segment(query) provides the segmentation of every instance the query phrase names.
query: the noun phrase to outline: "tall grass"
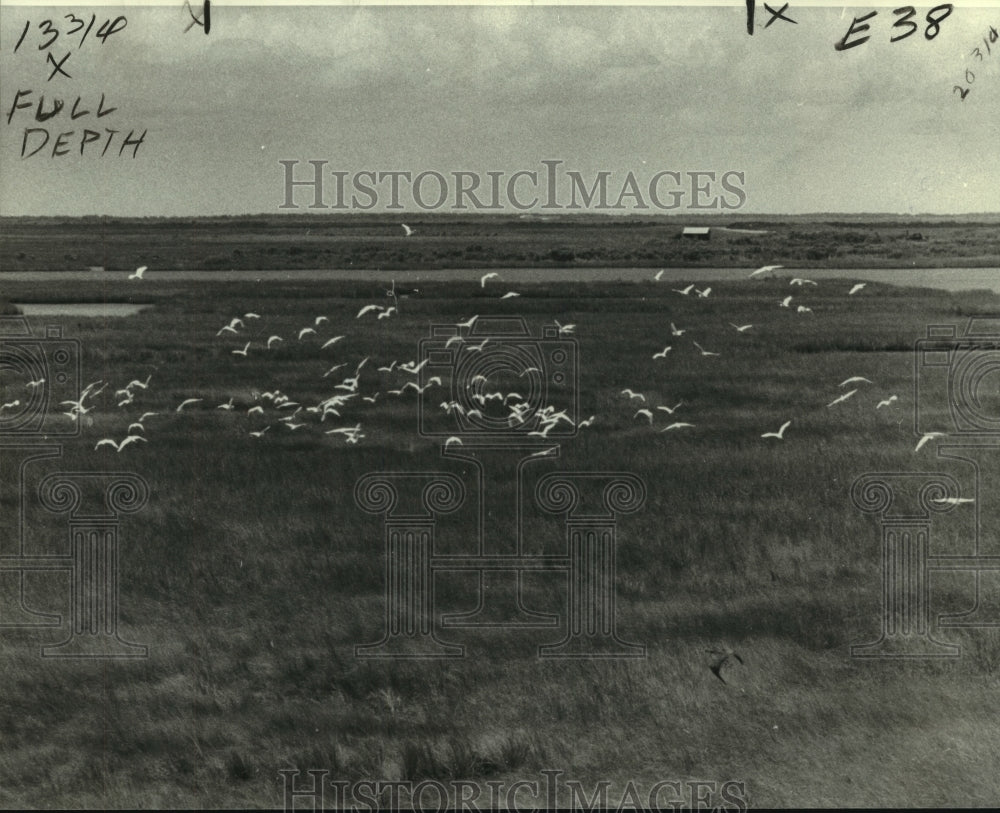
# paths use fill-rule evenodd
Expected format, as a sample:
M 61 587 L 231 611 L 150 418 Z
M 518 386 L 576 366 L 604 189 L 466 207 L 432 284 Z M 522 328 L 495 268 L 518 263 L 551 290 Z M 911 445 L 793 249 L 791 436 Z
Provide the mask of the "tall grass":
M 701 778 L 746 780 L 757 804 L 974 803 L 979 797 L 948 779 L 956 768 L 979 787 L 998 788 L 987 760 L 961 761 L 971 742 L 987 751 L 1000 743 L 982 710 L 997 686 L 998 660 L 989 632 L 946 633 L 966 650 L 958 663 L 869 663 L 850 660 L 848 646 L 878 637 L 880 556 L 877 525 L 850 505 L 849 487 L 865 471 L 920 470 L 936 461 L 913 454 L 913 343 L 933 324 L 1000 304 L 978 296 L 868 287 L 860 298 L 827 284 L 800 296 L 815 312 L 803 315 L 777 308 L 788 286 L 781 282 L 715 284 L 709 300 L 688 299 L 656 285 L 524 285 L 517 301 L 498 301 L 474 285 L 425 285 L 392 320 L 356 320 L 359 305 L 386 299 L 379 284 L 157 285 L 153 279 L 142 294 L 157 306 L 134 318 L 72 320 L 65 333 L 82 341 L 84 381 L 109 380 L 79 438 L 67 440 L 58 467 L 68 470 L 133 470 L 148 480 L 150 505 L 121 524 L 121 635 L 151 648 L 145 661 L 97 663 L 40 659 L 37 647 L 65 639 L 65 629 L 2 631 L 4 693 L 0 706 L 0 804 L 15 805 L 268 806 L 280 804 L 279 768 L 325 768 L 340 780 L 532 778 L 550 766 L 585 782 Z M 646 507 L 618 522 L 618 634 L 648 647 L 645 661 L 539 661 L 536 646 L 560 639 L 561 631 L 445 630 L 444 637 L 468 647 L 464 660 L 373 661 L 354 658 L 354 645 L 379 640 L 385 604 L 382 522 L 355 506 L 352 486 L 367 471 L 451 470 L 469 478 L 469 467 L 441 457 L 437 444 L 417 434 L 416 396 L 388 396 L 407 376 L 376 372 L 376 366 L 413 359 L 430 322 L 466 319 L 474 313 L 523 314 L 531 325 L 575 322 L 580 358 L 579 411 L 597 421 L 563 446 L 559 463 L 536 463 L 527 482 L 554 469 L 632 471 L 647 483 Z M 278 388 L 305 407 L 329 395 L 366 355 L 361 391 L 382 393 L 373 405 L 354 400 L 322 424 L 311 414 L 296 432 L 281 426 L 271 405 L 264 419 L 246 415 L 262 391 Z M 546 515 L 528 498 L 522 506 L 529 550 L 557 555 L 567 550 L 561 518 Z M 448 552 L 474 551 L 477 502 L 468 503 L 439 523 L 439 542 Z M 537 611 L 564 613 L 565 575 L 526 574 L 524 602 Z M 477 601 L 476 581 L 460 574 L 438 575 L 439 612 L 469 610 Z M 30 605 L 67 613 L 65 577 L 37 575 L 28 579 Z M 214 335 L 229 318 L 259 311 L 248 360 L 232 355 L 247 339 Z M 99 437 L 121 437 L 144 410 L 147 441 L 117 454 L 93 447 Z M 732 646 L 746 663 L 727 685 L 712 675 L 710 648 Z M 66 546 L 60 520 L 32 515 L 32 545 Z M 651 427 L 621 389 L 641 389 L 650 408 L 684 402 L 673 418 L 659 411 Z M 294 333 L 321 314 L 330 317 L 320 334 L 346 336 L 330 349 Z M 128 407 L 117 408 L 112 391 L 148 374 L 152 382 Z M 361 421 L 367 437 L 354 447 L 323 430 Z M 934 595 L 961 608 L 969 584 L 956 576 Z M 873 380 L 843 404 L 827 407 L 853 374 Z M 792 420 L 783 442 L 759 437 Z M 6 513 L 14 474 L 4 466 L 3 496 Z M 14 283 L 5 296 L 28 298 L 31 285 Z M 669 420 L 690 421 L 691 429 L 660 433 Z M 852 782 L 817 781 L 819 766 Z M 274 332 L 286 338 L 269 353 L 260 344 Z M 495 483 L 502 496 L 513 506 L 514 485 Z M 174 410 L 183 398 L 204 399 L 180 414 Z M 325 380 L 321 373 L 339 361 L 348 366 Z M 663 362 L 651 359 L 667 343 L 675 347 Z M 721 355 L 700 357 L 691 340 Z M 670 321 L 690 332 L 671 338 Z M 727 323 L 756 325 L 741 335 Z M 272 426 L 259 440 L 248 432 Z M 875 409 L 891 393 L 898 402 Z M 232 396 L 236 410 L 218 410 Z

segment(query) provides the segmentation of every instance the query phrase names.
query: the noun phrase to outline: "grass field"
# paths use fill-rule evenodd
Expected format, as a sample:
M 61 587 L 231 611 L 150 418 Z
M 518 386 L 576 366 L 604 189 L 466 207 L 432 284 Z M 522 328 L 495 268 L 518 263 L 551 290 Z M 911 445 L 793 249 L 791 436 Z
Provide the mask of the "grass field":
M 273 807 L 282 804 L 280 768 L 327 769 L 335 779 L 537 780 L 543 769 L 560 770 L 589 789 L 605 779 L 615 801 L 630 780 L 647 789 L 662 780 L 745 781 L 751 806 L 988 805 L 1000 798 L 995 762 L 1000 736 L 992 709 L 1000 680 L 1000 651 L 995 630 L 945 631 L 937 637 L 963 645 L 960 660 L 935 661 L 852 660 L 848 647 L 879 637 L 881 565 L 879 526 L 850 503 L 849 486 L 866 471 L 948 471 L 931 444 L 914 453 L 914 343 L 933 325 L 1000 313 L 1000 297 L 982 292 L 954 294 L 873 284 L 848 297 L 848 281 L 791 288 L 787 279 L 713 284 L 708 298 L 678 295 L 667 283 L 520 286 L 520 297 L 502 300 L 503 284 L 426 284 L 388 319 L 355 315 L 365 303 L 388 305 L 385 280 L 340 284 L 157 283 L 154 274 L 122 292 L 94 283 L 63 292 L 35 282 L 4 284 L 9 301 L 128 299 L 156 306 L 133 318 L 32 319 L 37 330 L 53 322 L 81 343 L 83 382 L 108 381 L 58 459 L 28 472 L 29 486 L 50 470 L 134 470 L 151 485 L 148 507 L 121 522 L 121 636 L 149 646 L 149 658 L 132 661 L 64 661 L 39 658 L 39 647 L 65 639 L 66 629 L 0 630 L 0 805 L 7 807 Z M 388 393 L 413 377 L 375 367 L 414 359 L 431 323 L 455 323 L 475 315 L 521 315 L 536 336 L 544 325 L 574 323 L 579 355 L 579 418 L 596 417 L 539 469 L 634 471 L 647 485 L 646 505 L 618 522 L 618 632 L 649 653 L 640 660 L 539 660 L 535 647 L 560 638 L 558 631 L 447 630 L 447 638 L 468 647 L 462 660 L 384 661 L 356 659 L 353 646 L 378 640 L 384 627 L 384 560 L 382 521 L 355 506 L 353 485 L 365 472 L 447 470 L 470 475 L 417 432 L 417 395 Z M 365 356 L 359 387 L 374 403 L 355 398 L 324 422 L 304 409 L 293 432 L 278 419 L 289 415 L 259 394 L 277 389 L 305 408 L 329 397 Z M 35 574 L 28 581 L 27 603 L 41 611 L 68 613 L 66 576 Z M 528 606 L 558 613 L 565 603 L 565 576 L 545 572 L 525 579 Z M 968 608 L 971 577 L 952 574 L 932 579 L 933 613 Z M 436 612 L 469 610 L 477 600 L 472 577 L 442 574 Z M 28 550 L 62 552 L 59 521 L 28 508 Z M 9 454 L 2 467 L 3 553 L 14 536 L 18 497 Z M 525 522 L 535 551 L 559 552 L 560 523 L 530 511 Z M 467 551 L 473 516 L 464 508 L 441 521 L 441 545 Z M 966 517 L 951 511 L 941 536 L 968 553 Z M 125 438 L 130 423 L 149 410 L 141 441 L 115 452 L 96 441 Z M 717 680 L 708 650 L 731 646 L 743 659 Z M 656 410 L 652 426 L 622 389 L 642 391 L 646 408 L 683 402 L 673 417 Z M 149 375 L 149 386 L 120 408 L 112 392 Z M 359 423 L 365 436 L 354 445 L 324 430 Z M 234 334 L 216 332 L 246 312 L 258 313 Z M 790 420 L 782 440 L 760 438 Z M 19 397 L 8 375 L 2 401 Z M 661 433 L 672 420 L 695 425 Z M 873 382 L 838 386 L 853 375 Z M 943 400 L 925 408 L 946 415 Z
M 0 268 L 9 271 L 85 270 L 89 265 L 129 271 L 141 265 L 170 270 L 355 269 L 408 270 L 493 267 L 751 267 L 770 262 L 800 268 L 897 268 L 994 267 L 1000 252 L 1000 218 L 996 215 L 937 216 L 841 215 L 697 215 L 646 217 L 428 214 L 404 218 L 415 232 L 407 237 L 395 214 L 297 215 L 207 218 L 0 218 Z M 711 226 L 710 240 L 683 239 L 684 226 Z

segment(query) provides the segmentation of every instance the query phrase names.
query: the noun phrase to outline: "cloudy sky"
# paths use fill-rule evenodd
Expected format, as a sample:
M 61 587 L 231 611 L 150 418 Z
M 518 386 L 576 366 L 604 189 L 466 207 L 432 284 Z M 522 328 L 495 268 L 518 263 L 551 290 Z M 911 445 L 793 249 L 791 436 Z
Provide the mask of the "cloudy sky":
M 786 13 L 797 21 L 763 26 L 770 15 L 758 4 L 755 35 L 747 36 L 744 4 L 706 7 L 410 6 L 236 7 L 217 0 L 208 36 L 196 27 L 184 33 L 190 17 L 178 4 L 168 7 L 51 8 L 3 5 L 0 9 L 0 214 L 149 215 L 276 213 L 285 198 L 283 159 L 300 161 L 297 178 L 311 176 L 308 160 L 326 160 L 326 171 L 473 172 L 543 171 L 542 160 L 559 160 L 589 182 L 607 171 L 614 198 L 629 171 L 643 184 L 659 171 L 742 172 L 747 213 L 867 212 L 942 213 L 1000 211 L 1000 40 L 988 54 L 981 38 L 1000 25 L 1000 7 L 957 7 L 932 41 L 924 37 L 926 5 L 918 10 L 919 31 L 895 44 L 892 7 L 881 7 L 869 22 L 868 43 L 839 52 L 834 47 L 853 21 L 875 7 L 810 7 L 792 2 Z M 80 45 L 69 12 L 98 21 L 124 13 L 128 25 L 102 42 L 93 33 Z M 42 123 L 35 119 L 40 95 L 44 94 L 43 116 L 56 97 L 65 100 L 63 111 Z M 147 130 L 143 145 L 119 157 L 121 138 Z M 49 18 L 61 28 L 48 50 L 38 50 L 51 36 L 38 25 Z M 96 119 L 101 93 L 114 112 Z M 87 128 L 102 135 L 79 152 Z M 64 155 L 52 157 L 60 133 L 65 131 Z M 54 75 L 50 52 L 70 76 Z M 102 158 L 108 128 L 118 130 Z M 296 201 L 306 207 L 312 196 L 299 192 Z M 964 102 L 952 86 L 970 88 Z

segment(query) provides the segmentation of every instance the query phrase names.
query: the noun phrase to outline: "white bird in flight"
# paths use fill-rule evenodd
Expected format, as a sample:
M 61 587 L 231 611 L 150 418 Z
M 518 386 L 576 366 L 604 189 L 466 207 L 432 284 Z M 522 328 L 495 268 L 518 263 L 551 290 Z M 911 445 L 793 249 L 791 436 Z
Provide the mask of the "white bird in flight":
M 945 437 L 947 433 L 939 432 L 930 432 L 928 433 L 924 433 L 918 442 L 914 450 L 914 453 L 918 452 L 926 443 L 933 439 Z
M 272 349 L 272 347 L 275 342 L 279 342 L 284 341 L 282 337 L 278 335 L 273 335 L 268 338 L 267 343 L 267 349 Z
M 660 281 L 665 269 L 660 269 L 654 276 L 654 280 L 656 281 Z
M 673 407 L 668 407 L 664 405 L 659 405 L 655 408 L 665 412 L 669 415 L 672 415 L 683 403 L 683 401 L 678 403 Z
M 719 356 L 719 353 L 705 350 L 701 345 L 696 342 L 693 342 L 694 346 L 698 348 L 702 356 Z
M 370 312 L 375 311 L 381 312 L 385 310 L 386 307 L 375 304 L 370 304 L 361 308 L 357 314 L 356 318 L 359 318 L 366 314 Z
M 810 284 L 816 287 L 817 283 L 816 282 L 808 279 L 802 278 L 794 278 L 790 281 L 790 285 L 796 285 L 801 286 L 806 284 Z
M 735 328 L 738 332 L 743 333 L 751 329 L 753 326 L 752 324 L 738 325 L 734 323 L 730 323 L 731 326 Z
M 143 279 L 143 275 L 147 269 L 147 266 L 142 266 L 138 268 L 133 273 L 128 276 L 128 280 L 136 279 L 141 280 Z
M 482 288 L 485 288 L 485 285 L 488 280 L 494 278 L 499 278 L 500 276 L 498 272 L 489 272 L 480 277 L 480 283 Z
M 675 422 L 660 430 L 661 432 L 665 432 L 673 430 L 683 428 L 692 427 L 695 425 L 690 423 L 684 422 Z
M 699 298 L 708 298 L 711 291 L 711 287 L 707 287 L 703 290 L 699 289 L 695 289 Z
M 832 406 L 845 401 L 854 395 L 857 391 L 857 389 L 853 389 L 835 399 L 831 402 L 827 404 L 827 407 L 832 407 Z
M 766 265 L 752 272 L 749 276 L 749 278 L 771 274 L 778 269 L 783 268 L 783 265 Z
M 885 406 L 891 406 L 892 403 L 898 400 L 898 396 L 894 394 L 887 399 L 881 401 L 877 404 L 876 409 L 881 408 Z
M 642 393 L 636 392 L 630 389 L 631 388 L 627 388 L 622 390 L 620 394 L 626 395 L 631 399 L 638 399 L 645 403 L 646 399 Z
M 316 335 L 315 329 L 311 327 L 304 327 L 299 331 L 298 335 L 298 339 L 301 341 L 306 334 Z
M 791 299 L 792 301 L 792 296 L 786 296 L 779 304 L 780 307 L 786 308 L 790 307 Z
M 565 335 L 573 333 L 575 329 L 576 325 L 574 324 L 569 324 L 563 325 L 557 320 L 553 320 L 558 330 L 558 335 Z
M 852 287 L 848 293 L 848 295 L 853 295 L 857 293 L 866 287 L 866 283 L 857 283 Z
M 112 439 L 110 438 L 101 439 L 95 446 L 95 450 L 104 445 L 110 445 L 119 453 L 128 445 L 136 441 L 147 442 L 146 438 L 138 435 L 129 435 L 121 441 L 117 443 Z
M 500 297 L 502 299 L 507 299 L 517 297 L 521 295 L 518 293 L 513 291 L 509 291 Z
M 345 337 L 342 335 L 338 335 L 327 340 L 321 347 L 321 349 L 324 349 L 343 339 Z
M 240 355 L 247 358 L 249 348 L 252 342 L 247 342 L 242 350 L 234 350 L 230 352 L 236 355 Z
M 691 284 L 683 289 L 671 289 L 673 291 L 686 296 L 690 294 L 691 290 L 694 289 L 694 284 Z
M 666 346 L 663 350 L 657 353 L 653 354 L 652 359 L 665 359 L 668 353 L 672 350 L 672 346 Z
M 198 398 L 190 398 L 181 402 L 178 406 L 175 411 L 180 413 L 184 408 L 185 406 L 202 401 L 204 399 Z
M 634 418 L 642 415 L 647 418 L 649 423 L 652 424 L 653 422 L 653 413 L 649 409 L 640 409 L 635 413 Z
M 406 237 L 410 236 L 416 231 L 404 223 L 400 224 L 404 231 Z
M 776 438 L 783 441 L 783 435 L 785 431 L 788 427 L 791 422 L 790 420 L 785 422 L 777 432 L 768 432 L 761 435 L 762 438 Z
M 860 383 L 862 382 L 870 384 L 873 383 L 868 379 L 861 376 L 853 376 L 846 379 L 839 384 L 841 388 L 849 384 L 854 383 Z
M 673 322 L 670 323 L 672 335 L 676 337 L 682 336 L 688 330 L 684 329 L 678 329 Z
M 800 304 L 797 308 L 797 313 L 811 313 L 813 312 L 811 308 Z

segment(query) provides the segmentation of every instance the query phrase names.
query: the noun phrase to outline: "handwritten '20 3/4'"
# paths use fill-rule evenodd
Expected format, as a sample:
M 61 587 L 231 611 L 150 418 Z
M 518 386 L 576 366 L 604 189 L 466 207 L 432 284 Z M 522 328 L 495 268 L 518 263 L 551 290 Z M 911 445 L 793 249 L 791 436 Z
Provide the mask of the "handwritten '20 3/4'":
M 1000 36 L 996 27 L 990 26 L 988 33 L 981 39 L 984 45 L 988 56 L 992 56 L 992 50 L 991 45 L 996 43 Z M 963 87 L 960 85 L 953 85 L 953 94 L 957 92 L 961 101 L 965 100 L 972 87 Z M 983 62 L 985 58 L 981 48 L 977 47 L 970 52 L 970 55 L 975 56 L 979 62 Z M 965 79 L 966 85 L 970 86 L 975 80 L 975 75 L 970 69 L 966 69 L 965 74 Z

